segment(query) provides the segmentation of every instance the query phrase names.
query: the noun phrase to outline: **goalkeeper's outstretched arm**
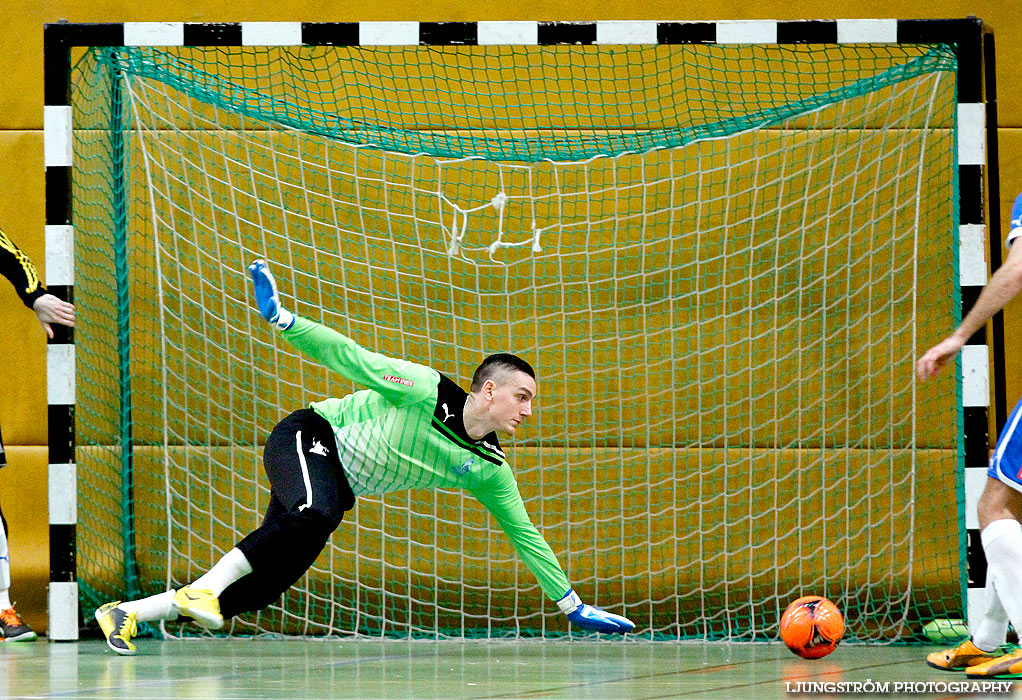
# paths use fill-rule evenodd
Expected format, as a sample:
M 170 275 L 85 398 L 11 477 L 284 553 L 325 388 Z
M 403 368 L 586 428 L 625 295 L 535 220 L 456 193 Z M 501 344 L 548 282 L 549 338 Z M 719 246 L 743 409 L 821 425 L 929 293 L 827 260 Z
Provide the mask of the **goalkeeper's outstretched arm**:
M 280 330 L 291 345 L 309 357 L 364 387 L 374 390 L 394 405 L 405 405 L 422 399 L 435 384 L 439 375 L 432 369 L 403 359 L 393 358 L 364 348 L 350 338 L 321 324 L 297 316 L 283 307 L 275 282 L 265 262 L 258 259 L 249 266 L 258 307 L 262 316 Z
M 623 634 L 634 630 L 635 624 L 625 617 L 582 602 L 581 598 L 574 591 L 549 545 L 530 520 L 510 468 L 505 464 L 506 469 L 496 473 L 493 484 L 482 484 L 471 492 L 488 509 L 511 540 L 519 555 L 538 580 L 545 594 L 556 602 L 561 611 L 575 627 L 589 631 Z

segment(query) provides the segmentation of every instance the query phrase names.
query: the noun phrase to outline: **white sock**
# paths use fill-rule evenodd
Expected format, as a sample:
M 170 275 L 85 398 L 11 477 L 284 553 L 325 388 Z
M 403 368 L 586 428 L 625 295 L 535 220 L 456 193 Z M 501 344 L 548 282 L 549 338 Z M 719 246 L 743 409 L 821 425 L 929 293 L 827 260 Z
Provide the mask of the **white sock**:
M 178 609 L 174 602 L 175 591 L 171 590 L 139 600 L 122 602 L 117 606 L 128 612 L 135 612 L 138 622 L 147 622 L 159 620 L 175 620 L 178 616 Z
M 9 590 L 5 588 L 6 589 L 0 590 L 0 610 L 5 610 L 13 607 L 9 595 Z
M 10 574 L 9 553 L 6 531 L 0 520 L 0 590 L 6 591 L 10 588 L 11 582 Z M 12 606 L 7 598 L 8 605 L 0 609 L 6 609 Z
M 239 549 L 234 548 L 228 552 L 206 573 L 192 583 L 189 587 L 199 590 L 210 590 L 215 596 L 219 596 L 228 586 L 244 576 L 252 572 L 251 564 Z
M 982 616 L 978 622 L 970 621 L 970 631 L 973 644 L 983 651 L 992 652 L 1005 642 L 1009 620 L 988 570 L 987 583 L 985 590 L 985 600 L 982 612 Z
M 986 595 L 983 617 L 972 631 L 973 643 L 983 651 L 992 651 L 1005 642 L 1009 619 L 1017 629 L 1022 629 L 1022 590 L 1019 585 L 1022 580 L 1022 524 L 1013 519 L 1000 519 L 990 523 L 981 533 L 981 540 L 988 565 Z

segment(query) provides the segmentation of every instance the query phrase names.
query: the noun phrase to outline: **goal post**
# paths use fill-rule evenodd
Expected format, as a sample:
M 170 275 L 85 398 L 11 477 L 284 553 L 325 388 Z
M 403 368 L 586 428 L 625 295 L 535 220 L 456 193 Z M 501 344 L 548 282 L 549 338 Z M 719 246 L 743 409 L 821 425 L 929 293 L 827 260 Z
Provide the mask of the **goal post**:
M 918 353 L 961 319 L 985 282 L 988 117 L 981 20 L 671 22 L 418 22 L 47 25 L 46 35 L 47 276 L 79 307 L 79 327 L 49 344 L 51 557 L 50 638 L 76 639 L 80 613 L 110 599 L 154 594 L 194 579 L 259 523 L 269 497 L 260 448 L 275 421 L 310 402 L 358 388 L 297 354 L 257 317 L 244 271 L 253 258 L 269 259 L 289 306 L 374 350 L 428 364 L 466 385 L 476 364 L 490 352 L 516 351 L 536 366 L 540 393 L 532 423 L 507 448 L 528 509 L 583 598 L 632 617 L 642 639 L 770 640 L 787 601 L 804 594 L 826 595 L 844 611 L 852 641 L 886 642 L 914 638 L 930 618 L 964 616 L 983 566 L 971 516 L 987 452 L 988 338 L 972 338 L 953 374 L 919 385 L 911 368 Z M 447 638 L 564 636 L 568 629 L 481 505 L 460 491 L 414 491 L 362 497 L 308 574 L 267 610 L 235 618 L 226 633 Z M 188 635 L 190 628 L 167 623 L 163 635 Z

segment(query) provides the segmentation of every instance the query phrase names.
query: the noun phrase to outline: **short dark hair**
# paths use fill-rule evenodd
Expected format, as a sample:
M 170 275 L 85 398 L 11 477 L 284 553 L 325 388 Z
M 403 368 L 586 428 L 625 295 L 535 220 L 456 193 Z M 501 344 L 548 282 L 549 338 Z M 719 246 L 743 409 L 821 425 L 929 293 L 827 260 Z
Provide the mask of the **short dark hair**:
M 470 391 L 475 392 L 481 390 L 484 383 L 488 380 L 493 380 L 498 374 L 508 371 L 521 371 L 535 380 L 536 376 L 533 368 L 527 361 L 515 355 L 507 353 L 497 353 L 489 356 L 478 366 L 473 376 Z

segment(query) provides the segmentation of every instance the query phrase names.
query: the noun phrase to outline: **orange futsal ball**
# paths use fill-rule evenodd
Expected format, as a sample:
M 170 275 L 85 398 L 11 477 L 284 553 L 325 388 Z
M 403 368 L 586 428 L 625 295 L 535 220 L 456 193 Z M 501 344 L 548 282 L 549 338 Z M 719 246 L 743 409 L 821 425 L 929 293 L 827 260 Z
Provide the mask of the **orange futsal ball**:
M 832 602 L 820 596 L 805 596 L 794 600 L 783 613 L 780 623 L 780 636 L 794 654 L 807 659 L 818 659 L 830 654 L 836 647 L 843 636 L 845 627 L 842 614 Z

